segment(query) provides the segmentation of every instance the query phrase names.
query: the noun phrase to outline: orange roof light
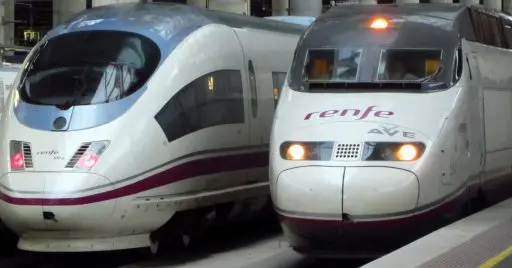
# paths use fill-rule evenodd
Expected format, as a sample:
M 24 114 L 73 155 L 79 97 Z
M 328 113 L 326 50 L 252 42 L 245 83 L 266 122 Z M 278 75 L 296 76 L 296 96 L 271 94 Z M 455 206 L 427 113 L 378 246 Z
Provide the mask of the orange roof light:
M 388 21 L 382 18 L 375 18 L 377 19 L 373 20 L 370 26 L 370 28 L 377 29 L 386 29 L 388 26 Z

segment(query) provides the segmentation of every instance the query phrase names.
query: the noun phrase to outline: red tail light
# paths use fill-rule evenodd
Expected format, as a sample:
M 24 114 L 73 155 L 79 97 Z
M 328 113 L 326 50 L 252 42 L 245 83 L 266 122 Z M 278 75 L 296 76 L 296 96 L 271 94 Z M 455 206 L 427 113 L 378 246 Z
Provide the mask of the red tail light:
M 87 169 L 89 169 L 93 167 L 96 163 L 99 157 L 98 156 L 98 155 L 93 152 L 89 151 L 86 151 L 80 158 L 79 162 L 78 160 L 78 166 L 79 164 L 80 168 Z
M 22 171 L 28 168 L 32 168 L 33 166 L 32 162 L 30 144 L 26 142 L 20 141 L 16 141 L 12 140 L 14 141 L 10 141 L 10 167 L 12 171 Z
M 96 141 L 92 142 L 86 142 L 81 144 L 79 148 L 75 152 L 75 153 L 71 158 L 66 165 L 66 168 L 72 168 L 76 170 L 89 170 L 95 166 L 99 160 L 103 153 L 109 145 L 111 143 L 108 141 Z
M 23 153 L 19 152 L 15 153 L 11 156 L 11 169 L 15 170 L 24 168 L 25 164 Z

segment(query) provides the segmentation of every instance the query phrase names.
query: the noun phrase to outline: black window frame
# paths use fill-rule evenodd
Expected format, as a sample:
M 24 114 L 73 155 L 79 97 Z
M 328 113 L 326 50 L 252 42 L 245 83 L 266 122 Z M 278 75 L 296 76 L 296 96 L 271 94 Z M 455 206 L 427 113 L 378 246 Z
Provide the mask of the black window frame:
M 22 72 L 20 82 L 17 89 L 20 94 L 20 98 L 25 102 L 37 105 L 54 106 L 65 109 L 71 106 L 84 106 L 102 104 L 127 98 L 144 87 L 158 69 L 162 57 L 158 45 L 151 39 L 138 33 L 114 30 L 95 30 L 93 31 L 79 31 L 62 34 L 46 40 L 35 48 Z M 119 92 L 120 97 L 116 99 L 107 98 L 94 101 L 92 94 L 96 94 L 98 90 L 106 90 L 105 87 L 100 88 L 103 78 L 99 80 L 90 79 L 74 79 L 77 85 L 91 85 L 89 89 L 84 86 L 69 89 L 70 87 L 64 83 L 73 78 L 80 78 L 94 69 L 101 70 L 103 67 L 104 76 L 110 75 L 106 72 L 111 69 L 117 78 L 108 80 L 109 84 L 113 81 L 118 84 L 122 84 L 125 78 L 123 75 L 131 71 L 135 74 L 133 82 Z M 118 46 L 118 52 L 115 46 L 108 47 L 96 41 L 97 47 L 91 47 L 90 43 L 83 40 L 104 40 L 105 38 L 118 39 L 119 42 L 134 39 L 140 42 L 141 50 L 131 49 L 138 55 L 142 55 L 141 59 L 143 63 L 140 67 L 127 62 L 118 62 L 111 59 L 116 53 L 120 53 L 126 48 L 133 48 L 132 44 L 128 44 L 124 47 Z M 62 70 L 61 77 L 39 76 L 43 82 L 38 82 L 39 74 L 46 72 L 50 74 L 52 70 Z M 36 90 L 29 95 L 26 82 L 32 78 L 41 85 L 28 85 Z M 66 49 L 66 42 L 73 44 L 80 41 L 80 48 Z M 50 98 L 60 98 L 68 100 L 48 101 Z M 54 56 L 56 51 L 65 51 L 57 57 Z M 69 76 L 76 73 L 81 70 L 81 76 Z M 49 91 L 47 84 L 51 84 L 53 90 Z M 60 93 L 50 96 L 52 91 Z M 88 58 L 94 54 L 94 59 Z M 95 84 L 96 88 L 91 86 Z

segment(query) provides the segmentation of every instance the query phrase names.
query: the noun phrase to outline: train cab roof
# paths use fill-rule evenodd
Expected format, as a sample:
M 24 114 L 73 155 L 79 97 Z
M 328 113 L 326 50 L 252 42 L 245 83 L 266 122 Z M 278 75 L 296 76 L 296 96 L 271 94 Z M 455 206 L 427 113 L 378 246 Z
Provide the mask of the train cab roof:
M 49 34 L 56 35 L 66 32 L 103 29 L 131 31 L 146 35 L 150 35 L 154 33 L 164 37 L 187 28 L 194 28 L 210 24 L 220 24 L 235 28 L 252 28 L 277 32 L 300 34 L 305 30 L 304 26 L 277 21 L 269 20 L 262 20 L 257 18 L 224 12 L 218 11 L 213 11 L 194 6 L 174 3 L 126 3 L 122 4 L 107 5 L 85 10 L 76 14 L 67 20 L 62 24 L 54 28 Z
M 333 7 L 316 19 L 320 21 L 332 19 L 345 19 L 363 14 L 370 14 L 375 15 L 380 14 L 384 15 L 391 14 L 423 15 L 441 18 L 447 20 L 454 21 L 468 7 L 464 5 L 454 4 L 440 4 L 431 3 L 427 4 L 390 4 L 368 5 L 346 5 Z
M 455 82 L 452 77 L 457 77 L 457 66 L 461 51 L 461 39 L 507 49 L 512 49 L 512 20 L 502 13 L 479 6 L 468 6 L 456 4 L 384 4 L 382 5 L 346 5 L 334 7 L 317 18 L 305 32 L 299 41 L 289 77 L 289 86 L 296 90 L 306 90 L 316 86 L 324 88 L 328 85 L 340 86 L 344 82 L 347 87 L 375 85 L 380 86 L 384 83 L 394 83 L 398 86 L 402 86 L 403 80 L 421 87 L 426 84 L 441 83 L 443 87 L 449 87 Z M 409 78 L 403 78 L 395 75 L 398 69 L 408 70 Z
M 301 35 L 307 27 L 279 21 L 258 19 L 258 18 L 217 11 L 213 11 L 193 6 L 173 3 L 127 3 L 102 6 L 88 9 L 74 15 L 63 23 L 53 28 L 43 39 L 40 43 L 44 44 L 48 40 L 61 35 L 69 36 L 68 34 L 85 36 L 83 32 L 97 32 L 87 36 L 89 42 L 96 42 L 92 36 L 99 36 L 99 32 L 109 32 L 124 33 L 144 42 L 150 40 L 158 46 L 163 59 L 172 52 L 177 45 L 189 35 L 201 27 L 212 24 L 219 24 L 234 28 L 247 28 L 279 33 Z M 74 42 L 79 42 L 77 38 Z
M 346 5 L 334 7 L 318 17 L 306 34 L 306 35 L 314 35 L 314 39 L 324 39 L 317 36 L 328 35 L 337 32 L 350 31 L 354 29 L 372 30 L 371 24 L 376 19 L 382 19 L 386 21 L 386 30 L 391 31 L 395 30 L 402 35 L 418 35 L 429 36 L 427 39 L 435 35 L 436 39 L 440 39 L 444 35 L 459 35 L 466 36 L 472 39 L 474 35 L 469 22 L 468 7 L 463 5 L 453 4 L 382 4 L 380 5 Z

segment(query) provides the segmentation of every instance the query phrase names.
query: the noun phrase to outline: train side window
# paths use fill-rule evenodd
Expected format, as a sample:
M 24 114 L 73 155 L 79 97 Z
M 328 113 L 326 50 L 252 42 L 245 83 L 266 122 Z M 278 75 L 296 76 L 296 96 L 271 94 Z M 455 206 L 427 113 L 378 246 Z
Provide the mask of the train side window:
M 501 47 L 507 49 L 509 49 L 509 42 L 505 36 L 505 32 L 506 30 L 505 26 L 504 21 L 502 18 L 498 18 L 497 21 L 498 32 L 500 37 L 501 43 Z
M 273 85 L 273 89 L 274 103 L 276 108 L 277 106 L 277 104 L 279 99 L 280 93 L 284 84 L 286 77 L 286 73 L 282 72 L 274 72 L 272 73 Z
M 489 33 L 491 38 L 490 43 L 491 41 L 491 45 L 498 47 L 503 47 L 503 42 L 499 27 L 498 20 L 495 16 L 487 15 L 487 22 L 489 26 Z
M 481 14 L 481 19 L 483 28 L 483 32 L 485 40 L 485 44 L 492 46 L 494 46 L 495 40 L 493 35 L 493 31 L 491 23 L 491 21 L 488 14 L 482 13 Z
M 512 24 L 507 22 L 504 22 L 503 25 L 503 37 L 506 42 L 507 46 L 508 49 L 512 49 Z
M 257 87 L 255 73 L 253 64 L 251 60 L 249 60 L 248 65 L 250 83 L 251 101 L 251 107 L 253 119 L 257 117 L 258 106 Z
M 474 30 L 475 28 L 475 33 L 477 42 L 479 42 L 483 44 L 487 44 L 485 40 L 484 20 L 483 22 L 482 18 L 482 14 L 478 11 L 474 9 L 471 9 L 469 15 L 470 13 L 470 17 Z
M 239 70 L 220 70 L 205 75 L 188 84 L 169 100 L 159 112 L 154 117 L 164 132 L 169 142 L 173 141 L 186 135 L 205 128 L 220 125 L 244 123 L 244 110 L 242 84 L 241 73 Z

